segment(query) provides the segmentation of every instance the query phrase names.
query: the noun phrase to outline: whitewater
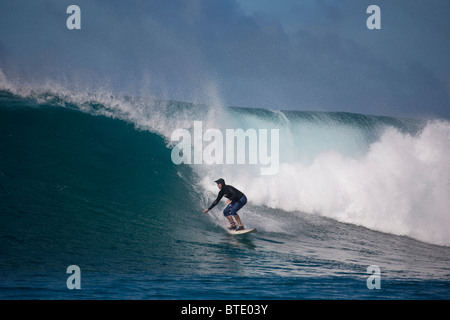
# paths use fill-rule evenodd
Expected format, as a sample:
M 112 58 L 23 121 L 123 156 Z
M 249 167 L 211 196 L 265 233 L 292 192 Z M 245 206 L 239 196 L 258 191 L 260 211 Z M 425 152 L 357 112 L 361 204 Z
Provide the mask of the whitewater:
M 226 292 L 238 286 L 244 299 L 360 298 L 449 298 L 450 222 L 450 123 L 442 119 L 422 120 L 333 112 L 287 111 L 250 108 L 225 107 L 219 101 L 203 104 L 118 95 L 106 90 L 78 91 L 51 84 L 38 89 L 11 84 L 4 77 L 0 80 L 1 140 L 0 177 L 2 192 L 1 265 L 2 277 L 1 298 L 70 298 L 70 293 L 58 283 L 66 276 L 58 273 L 70 264 L 79 264 L 88 279 L 78 298 L 226 298 Z M 279 129 L 279 171 L 272 175 L 260 175 L 260 164 L 173 164 L 171 157 L 173 132 L 179 128 L 193 132 L 195 121 L 202 121 L 203 130 L 252 129 Z M 200 213 L 214 200 L 218 190 L 214 182 L 219 177 L 246 193 L 249 200 L 241 215 L 244 225 L 257 228 L 259 233 L 243 238 L 231 238 L 223 229 L 222 204 L 207 215 Z M 367 266 L 380 266 L 383 284 L 381 290 L 371 290 L 366 287 Z

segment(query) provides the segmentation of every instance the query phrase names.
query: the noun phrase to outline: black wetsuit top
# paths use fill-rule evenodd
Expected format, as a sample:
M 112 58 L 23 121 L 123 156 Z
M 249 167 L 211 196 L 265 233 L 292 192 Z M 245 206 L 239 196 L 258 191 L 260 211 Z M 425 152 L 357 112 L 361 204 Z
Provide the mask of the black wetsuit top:
M 224 196 L 229 199 L 233 202 L 239 201 L 244 195 L 243 193 L 234 187 L 230 185 L 223 185 L 216 199 L 211 205 L 208 209 L 209 210 L 210 210 L 217 205 L 222 198 Z

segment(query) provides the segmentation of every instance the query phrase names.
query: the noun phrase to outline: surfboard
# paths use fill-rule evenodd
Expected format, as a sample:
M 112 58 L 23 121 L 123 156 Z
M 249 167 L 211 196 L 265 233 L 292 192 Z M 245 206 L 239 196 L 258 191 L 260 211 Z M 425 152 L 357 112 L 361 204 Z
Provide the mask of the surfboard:
M 225 229 L 229 232 L 228 233 L 235 235 L 240 235 L 249 233 L 253 232 L 257 232 L 257 229 L 255 228 L 251 229 L 249 229 L 239 230 L 240 231 Z

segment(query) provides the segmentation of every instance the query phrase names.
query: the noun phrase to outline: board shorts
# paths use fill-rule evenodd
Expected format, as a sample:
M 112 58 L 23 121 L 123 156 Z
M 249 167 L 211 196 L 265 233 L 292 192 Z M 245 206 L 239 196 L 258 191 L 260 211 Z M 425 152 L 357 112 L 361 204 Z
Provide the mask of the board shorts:
M 247 199 L 245 195 L 243 195 L 238 201 L 234 202 L 232 202 L 229 204 L 227 206 L 224 210 L 223 213 L 225 217 L 238 215 L 237 214 L 237 212 L 247 203 Z

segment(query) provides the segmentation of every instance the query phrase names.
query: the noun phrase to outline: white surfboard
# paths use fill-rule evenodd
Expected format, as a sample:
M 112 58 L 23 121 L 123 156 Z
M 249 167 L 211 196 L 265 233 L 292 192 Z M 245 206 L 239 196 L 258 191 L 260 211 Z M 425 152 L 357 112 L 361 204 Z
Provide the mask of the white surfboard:
M 238 230 L 240 231 L 234 230 L 230 230 L 227 228 L 228 233 L 235 235 L 245 234 L 253 232 L 257 232 L 257 229 L 256 228 L 250 229 Z

